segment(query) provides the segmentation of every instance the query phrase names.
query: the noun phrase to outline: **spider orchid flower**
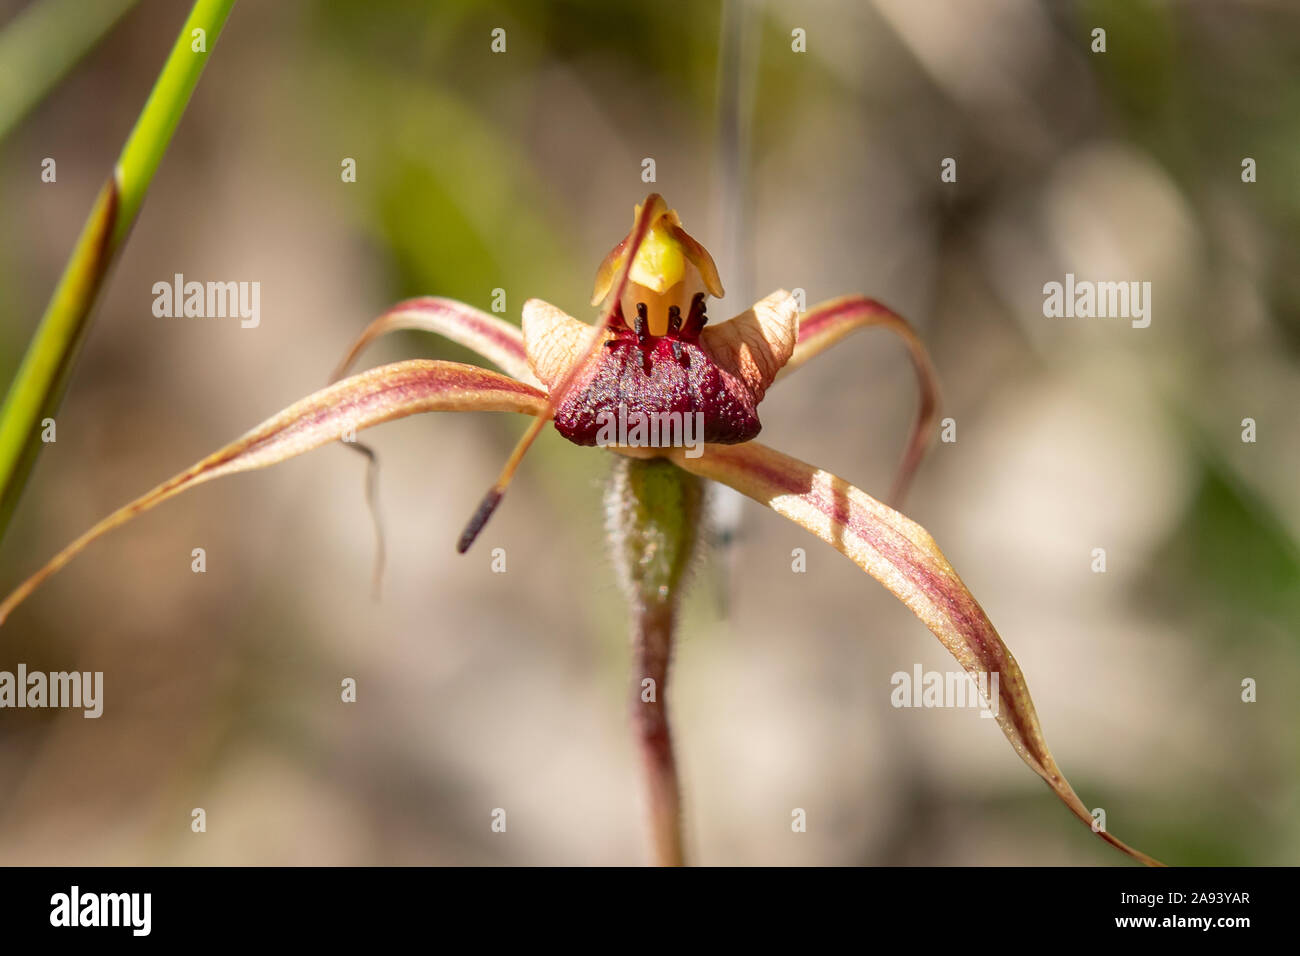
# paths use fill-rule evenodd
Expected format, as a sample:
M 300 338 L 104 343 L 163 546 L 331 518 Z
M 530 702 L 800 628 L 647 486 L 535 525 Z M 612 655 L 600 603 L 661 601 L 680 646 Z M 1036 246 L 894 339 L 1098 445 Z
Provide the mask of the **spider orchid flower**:
M 402 302 L 370 324 L 351 347 L 329 386 L 291 405 L 232 442 L 106 517 L 71 543 L 0 603 L 0 623 L 45 580 L 99 537 L 179 493 L 214 478 L 268 466 L 390 420 L 430 411 L 501 411 L 534 417 L 456 545 L 464 553 L 492 514 L 529 446 L 547 422 L 577 446 L 607 446 L 617 460 L 606 502 L 613 560 L 632 605 L 637 666 L 633 703 L 648 788 L 652 848 L 657 863 L 683 862 L 677 777 L 663 696 L 676 606 L 700 520 L 701 478 L 727 485 L 801 526 L 846 556 L 900 599 L 972 676 L 996 676 L 997 700 L 988 702 L 1013 749 L 1085 825 L 1094 819 L 1062 774 L 1046 744 L 1023 674 L 987 616 L 925 529 L 843 479 L 758 443 L 758 406 L 778 376 L 798 368 L 859 329 L 881 325 L 905 339 L 918 375 L 921 405 L 890 499 L 897 503 L 921 458 L 937 412 L 937 390 L 926 350 L 904 319 L 872 299 L 853 295 L 825 302 L 800 315 L 794 296 L 781 289 L 726 322 L 708 325 L 707 299 L 724 294 L 713 260 L 656 193 L 635 209 L 632 229 L 599 266 L 592 305 L 605 305 L 593 326 L 535 298 L 523 306 L 522 329 L 457 301 L 428 297 Z M 433 331 L 468 347 L 507 374 L 449 361 L 405 360 L 341 378 L 371 340 L 399 328 Z M 701 449 L 660 436 L 657 441 L 607 428 L 614 419 L 698 422 Z M 1145 864 L 1159 863 L 1096 827 L 1099 837 Z M 655 700 L 638 695 L 647 675 L 659 684 Z

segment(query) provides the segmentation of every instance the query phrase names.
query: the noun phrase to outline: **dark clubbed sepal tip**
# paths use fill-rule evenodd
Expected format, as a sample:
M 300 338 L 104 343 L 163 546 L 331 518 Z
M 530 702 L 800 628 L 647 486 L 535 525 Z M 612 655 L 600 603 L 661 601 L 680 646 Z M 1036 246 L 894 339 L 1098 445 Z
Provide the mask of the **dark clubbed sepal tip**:
M 503 497 L 504 489 L 495 487 L 489 490 L 480 503 L 458 539 L 456 549 L 458 553 L 463 554 L 469 549 L 489 520 Z
M 470 548 L 498 506 L 516 471 L 519 464 L 544 425 L 551 420 L 550 414 L 535 417 L 533 423 L 516 445 L 498 478 L 485 495 L 458 540 L 456 551 L 462 555 Z

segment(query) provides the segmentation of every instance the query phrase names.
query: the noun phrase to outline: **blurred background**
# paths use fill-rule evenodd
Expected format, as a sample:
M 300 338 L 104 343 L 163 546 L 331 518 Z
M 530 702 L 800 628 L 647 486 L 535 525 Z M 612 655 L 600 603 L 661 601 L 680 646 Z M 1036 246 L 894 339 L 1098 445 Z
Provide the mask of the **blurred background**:
M 350 340 L 390 303 L 415 294 L 449 295 L 486 310 L 504 288 L 509 320 L 535 295 L 586 319 L 595 265 L 629 227 L 633 204 L 658 189 L 718 260 L 729 297 L 709 310 L 720 319 L 776 287 L 805 288 L 808 302 L 863 291 L 910 318 L 932 350 L 958 440 L 933 445 L 905 510 L 934 534 L 1025 669 L 1050 746 L 1081 796 L 1119 837 L 1172 864 L 1300 863 L 1300 494 L 1300 12 L 1289 2 L 787 2 L 286 2 L 236 4 L 109 283 L 61 411 L 0 552 L 5 592 L 99 517 L 323 384 Z M 603 549 L 601 495 L 610 460 L 546 432 L 475 550 L 458 558 L 452 542 L 526 424 L 512 415 L 421 415 L 375 429 L 389 554 L 382 600 L 370 598 L 373 541 L 360 458 L 337 446 L 183 495 L 94 546 L 17 612 L 0 635 L 0 669 L 104 671 L 104 717 L 50 710 L 0 711 L 0 862 L 16 864 L 618 864 L 644 861 L 638 763 L 628 724 L 626 615 Z M 1125 864 L 1071 815 L 976 711 L 891 708 L 892 673 L 956 668 L 933 636 L 876 583 L 792 523 L 744 501 L 732 549 L 703 558 L 684 616 L 670 693 L 693 860 L 707 864 Z M 0 141 L 0 378 L 7 382 L 189 7 L 176 1 L 103 2 L 123 15 Z M 916 407 L 905 349 L 882 331 L 853 337 L 768 393 L 762 440 L 884 496 Z M 1151 323 L 1043 317 L 1043 283 L 1081 277 L 1152 282 Z M 153 317 L 153 282 L 186 279 L 261 282 L 261 323 Z M 429 336 L 401 334 L 373 346 L 364 361 L 472 356 Z M 0 33 L 34 4 L 0 0 Z M 11 102 L 31 78 L 0 67 Z M 39 181 L 42 158 L 57 159 L 57 184 Z M 342 678 L 357 679 L 357 703 L 340 702 Z M 807 548 L 807 574 L 791 573 L 793 548 Z M 790 832 L 794 807 L 807 810 L 808 833 Z M 491 549 L 506 549 L 507 573 L 491 573 Z M 192 808 L 206 809 L 207 833 L 191 833 Z M 507 809 L 507 833 L 490 832 L 493 809 Z M 1241 702 L 1243 679 L 1258 681 L 1258 702 Z M 356 183 L 341 182 L 342 158 L 356 159 Z

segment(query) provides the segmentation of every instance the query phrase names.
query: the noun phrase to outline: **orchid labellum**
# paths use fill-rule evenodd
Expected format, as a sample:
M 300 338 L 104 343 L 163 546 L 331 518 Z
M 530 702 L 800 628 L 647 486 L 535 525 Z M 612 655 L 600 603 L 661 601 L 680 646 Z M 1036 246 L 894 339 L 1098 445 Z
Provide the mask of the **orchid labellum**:
M 818 536 L 883 584 L 919 618 L 972 676 L 994 675 L 997 700 L 988 702 L 1016 752 L 1085 825 L 1094 819 L 1059 770 L 1046 744 L 1023 674 L 988 618 L 924 528 L 842 479 L 758 443 L 760 404 L 779 373 L 798 368 L 857 329 L 882 325 L 907 341 L 920 383 L 921 407 L 890 499 L 897 504 L 924 451 L 938 409 L 934 378 L 926 350 L 903 319 L 873 300 L 853 295 L 824 303 L 800 315 L 794 296 L 777 290 L 734 318 L 710 324 L 706 301 L 724 294 L 713 260 L 656 193 L 636 208 L 632 229 L 598 269 L 593 305 L 604 304 L 600 319 L 591 326 L 538 299 L 525 302 L 521 329 L 456 301 L 428 297 L 403 302 L 371 324 L 349 350 L 335 377 L 342 376 L 372 339 L 399 328 L 434 331 L 472 349 L 507 374 L 448 361 L 406 360 L 344 378 L 294 404 L 99 522 L 59 553 L 0 604 L 0 623 L 39 585 L 97 538 L 169 498 L 213 478 L 268 466 L 392 419 L 429 411 L 507 411 L 533 416 L 533 421 L 465 529 L 457 548 L 466 551 L 496 508 L 529 446 L 548 421 L 574 445 L 604 445 L 618 456 L 606 499 L 612 561 L 631 604 L 636 658 L 632 707 L 644 764 L 653 857 L 658 863 L 683 863 L 678 782 L 664 697 L 677 605 L 698 536 L 704 478 L 730 486 Z M 698 422 L 703 449 L 695 455 L 667 429 L 654 440 L 609 440 L 611 415 L 630 421 Z M 1101 838 L 1145 864 L 1157 862 L 1101 830 Z M 651 701 L 640 693 L 647 677 L 658 687 Z

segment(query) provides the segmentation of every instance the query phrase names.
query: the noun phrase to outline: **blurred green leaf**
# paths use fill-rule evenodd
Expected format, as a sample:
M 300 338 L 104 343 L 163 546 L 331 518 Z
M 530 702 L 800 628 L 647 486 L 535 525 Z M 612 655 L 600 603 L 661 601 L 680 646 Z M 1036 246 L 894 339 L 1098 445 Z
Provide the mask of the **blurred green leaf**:
M 138 0 L 97 0 L 88 4 L 82 0 L 42 0 L 29 5 L 0 32 L 0 140 L 4 139 L 34 105 L 42 99 L 78 61 L 96 44 Z

